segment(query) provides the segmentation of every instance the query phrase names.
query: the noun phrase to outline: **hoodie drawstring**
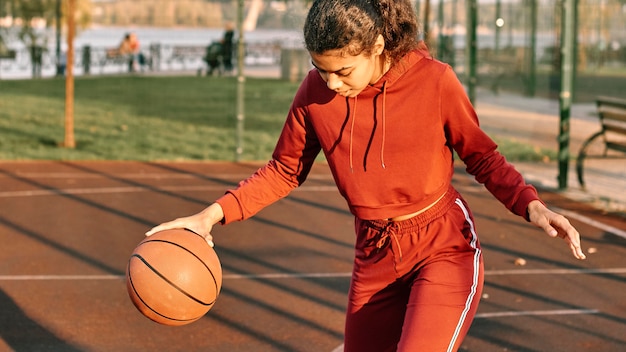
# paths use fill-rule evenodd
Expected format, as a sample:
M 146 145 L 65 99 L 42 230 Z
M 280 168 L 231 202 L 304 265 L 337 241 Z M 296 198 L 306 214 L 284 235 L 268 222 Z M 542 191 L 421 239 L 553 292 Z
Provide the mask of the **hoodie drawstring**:
M 396 234 L 397 228 L 392 222 L 382 231 L 381 236 L 377 242 L 376 247 L 380 250 L 385 246 L 388 239 L 390 238 L 394 241 L 389 242 L 392 250 L 392 253 L 394 253 L 393 249 L 393 245 L 395 242 L 398 252 L 398 262 L 402 262 L 403 257 L 402 250 L 399 240 Z
M 382 86 L 383 94 L 382 115 L 382 136 L 381 147 L 380 156 L 382 168 L 384 169 L 386 168 L 384 160 L 384 151 L 386 139 L 386 85 L 386 81 L 385 81 Z
M 353 173 L 353 134 L 355 123 L 357 102 L 358 96 L 355 96 L 354 100 L 354 109 L 353 109 L 351 125 L 349 143 L 349 163 L 351 173 Z M 350 98 L 345 98 L 348 99 Z
M 384 159 L 384 150 L 386 142 L 386 89 L 387 91 L 386 80 L 382 87 L 382 128 L 382 137 L 380 155 L 381 165 L 384 170 L 386 167 Z M 354 96 L 354 107 L 351 115 L 351 123 L 349 143 L 349 158 L 350 170 L 353 174 L 353 136 L 356 117 L 357 108 L 358 96 Z M 346 98 L 347 103 L 349 107 L 349 98 Z

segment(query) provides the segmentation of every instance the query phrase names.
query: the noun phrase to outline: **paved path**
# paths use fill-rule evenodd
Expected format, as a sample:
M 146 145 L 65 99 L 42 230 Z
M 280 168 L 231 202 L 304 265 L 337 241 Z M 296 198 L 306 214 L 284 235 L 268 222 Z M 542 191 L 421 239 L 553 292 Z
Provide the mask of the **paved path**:
M 480 91 L 477 100 L 476 107 L 483 129 L 493 136 L 508 138 L 549 150 L 558 151 L 559 120 L 559 105 L 557 101 L 538 98 L 528 98 L 506 93 L 495 95 L 486 91 Z M 626 213 L 626 157 L 621 159 L 590 159 L 585 162 L 585 172 L 586 190 L 580 187 L 576 176 L 575 161 L 570 162 L 568 176 L 568 188 L 560 192 L 567 197 L 592 204 L 607 211 Z M 595 104 L 574 104 L 571 111 L 570 154 L 575 158 L 583 141 L 600 129 L 595 110 Z M 551 160 L 546 162 L 526 162 L 514 163 L 527 179 L 538 186 L 553 190 L 558 190 L 558 161 Z

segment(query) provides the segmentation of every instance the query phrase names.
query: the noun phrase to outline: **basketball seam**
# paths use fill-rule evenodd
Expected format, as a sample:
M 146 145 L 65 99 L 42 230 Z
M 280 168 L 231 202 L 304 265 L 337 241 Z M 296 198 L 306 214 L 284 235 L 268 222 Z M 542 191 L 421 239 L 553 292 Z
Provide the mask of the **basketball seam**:
M 221 281 L 219 284 L 216 275 L 209 265 L 214 261 L 210 259 L 206 262 L 198 255 L 187 248 L 171 240 L 165 239 L 159 239 L 152 237 L 142 241 L 131 256 L 128 263 L 127 273 L 129 292 L 132 291 L 138 301 L 136 302 L 137 308 L 140 308 L 139 301 L 147 309 L 158 316 L 171 321 L 184 324 L 195 321 L 203 316 L 204 313 L 198 316 L 187 319 L 175 318 L 164 314 L 158 311 L 141 296 L 137 288 L 130 272 L 132 258 L 134 257 L 140 260 L 149 270 L 175 290 L 182 294 L 193 301 L 208 309 L 216 302 L 221 290 Z M 172 281 L 156 268 L 149 263 L 147 258 L 145 258 L 137 251 L 141 245 L 149 242 L 158 242 L 173 245 L 183 250 L 192 256 L 203 265 L 210 275 L 214 285 L 215 293 L 214 299 L 210 302 L 206 302 L 194 296 L 182 287 Z M 183 229 L 199 237 L 204 241 L 206 240 L 195 232 L 188 229 Z M 221 265 L 217 257 L 217 271 L 218 269 L 221 277 Z M 157 321 L 155 318 L 150 319 Z
M 131 286 L 136 296 L 143 304 L 146 307 L 156 314 L 162 317 L 173 321 L 184 322 L 189 322 L 197 320 L 201 316 L 197 317 L 188 319 L 178 319 L 168 316 L 165 315 L 159 312 L 154 309 L 145 301 L 144 301 L 142 297 L 136 289 L 133 283 L 132 276 L 128 275 L 130 283 Z M 140 259 L 143 262 L 147 264 L 140 256 L 135 255 L 132 255 Z
M 182 249 L 190 254 L 198 260 L 207 270 L 210 274 L 212 278 L 215 288 L 216 293 L 216 297 L 214 301 L 207 304 L 210 305 L 214 303 L 218 296 L 220 292 L 220 287 L 217 282 L 216 278 L 212 271 L 204 261 L 194 253 L 185 247 L 182 246 L 175 242 L 165 240 L 157 239 L 149 239 L 143 243 L 155 242 L 159 242 L 171 244 L 176 246 Z M 201 236 L 192 231 L 188 230 L 188 231 L 202 238 Z M 180 290 L 183 292 L 185 291 Z
M 215 299 L 211 302 L 207 303 L 193 296 L 185 290 L 178 285 L 173 282 L 166 277 L 146 260 L 142 256 L 138 254 L 133 254 L 130 258 L 135 257 L 142 261 L 142 262 L 158 276 L 184 295 L 202 305 L 207 306 L 211 306 L 216 301 L 217 295 Z M 132 279 L 131 282 L 132 284 Z

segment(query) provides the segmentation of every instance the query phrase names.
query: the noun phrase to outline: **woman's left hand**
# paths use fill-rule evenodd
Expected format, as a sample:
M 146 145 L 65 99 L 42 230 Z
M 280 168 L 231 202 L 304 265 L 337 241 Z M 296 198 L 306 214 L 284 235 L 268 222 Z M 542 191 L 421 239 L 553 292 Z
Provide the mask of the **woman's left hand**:
M 567 218 L 548 209 L 544 204 L 537 200 L 535 200 L 529 203 L 528 208 L 529 219 L 531 223 L 538 227 L 543 229 L 550 237 L 559 237 L 563 239 L 568 243 L 575 258 L 580 259 L 587 259 L 581 248 L 580 235 L 578 231 L 572 226 Z

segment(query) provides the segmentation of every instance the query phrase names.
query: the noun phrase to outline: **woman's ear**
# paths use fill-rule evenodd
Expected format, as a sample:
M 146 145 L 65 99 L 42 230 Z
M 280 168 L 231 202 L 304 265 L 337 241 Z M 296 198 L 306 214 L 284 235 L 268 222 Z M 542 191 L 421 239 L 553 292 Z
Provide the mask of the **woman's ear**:
M 375 42 L 374 47 L 373 53 L 377 55 L 381 55 L 383 52 L 385 47 L 385 43 L 384 38 L 383 36 L 379 34 Z

